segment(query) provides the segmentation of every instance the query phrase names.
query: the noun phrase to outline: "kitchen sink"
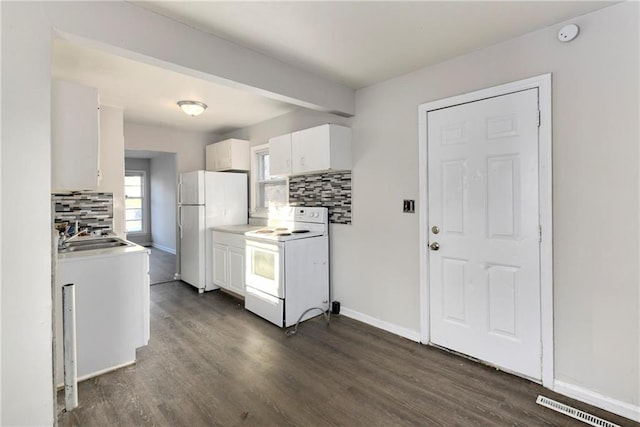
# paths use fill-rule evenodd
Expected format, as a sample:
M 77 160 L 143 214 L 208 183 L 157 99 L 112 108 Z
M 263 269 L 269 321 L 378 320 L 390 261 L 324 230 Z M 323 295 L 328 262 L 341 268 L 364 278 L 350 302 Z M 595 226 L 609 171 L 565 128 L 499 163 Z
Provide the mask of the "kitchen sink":
M 93 250 L 104 249 L 128 246 L 133 246 L 133 244 L 118 238 L 97 238 L 99 239 L 77 240 L 71 241 L 64 244 L 64 247 L 59 250 L 60 253 L 64 253 Z

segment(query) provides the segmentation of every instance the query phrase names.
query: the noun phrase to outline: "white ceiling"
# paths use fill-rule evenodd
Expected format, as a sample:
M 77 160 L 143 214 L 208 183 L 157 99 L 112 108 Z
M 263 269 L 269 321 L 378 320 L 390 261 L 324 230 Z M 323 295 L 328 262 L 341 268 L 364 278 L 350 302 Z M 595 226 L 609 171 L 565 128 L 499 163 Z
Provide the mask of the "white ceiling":
M 357 89 L 503 41 L 614 4 L 603 1 L 344 1 L 135 1 L 137 5 L 289 63 L 350 87 Z
M 534 2 L 382 1 L 378 2 L 286 1 L 142 1 L 135 4 L 270 56 L 338 83 L 357 89 L 503 41 L 610 5 L 615 2 L 542 1 Z M 98 88 L 102 104 L 124 107 L 126 121 L 153 124 L 188 130 L 221 134 L 258 123 L 294 110 L 298 107 L 103 52 L 56 39 L 53 52 L 53 76 Z M 202 116 L 192 118 L 181 112 L 175 102 L 190 98 L 206 103 L 209 107 Z
M 64 40 L 58 39 L 54 41 L 52 74 L 54 78 L 64 79 L 97 88 L 99 93 L 101 104 L 123 107 L 126 121 L 152 124 L 193 131 L 223 134 L 230 131 L 252 125 L 286 113 L 296 108 L 291 105 L 175 72 L 71 43 Z M 209 107 L 201 116 L 193 117 L 185 115 L 176 104 L 181 100 L 195 100 L 206 103 Z

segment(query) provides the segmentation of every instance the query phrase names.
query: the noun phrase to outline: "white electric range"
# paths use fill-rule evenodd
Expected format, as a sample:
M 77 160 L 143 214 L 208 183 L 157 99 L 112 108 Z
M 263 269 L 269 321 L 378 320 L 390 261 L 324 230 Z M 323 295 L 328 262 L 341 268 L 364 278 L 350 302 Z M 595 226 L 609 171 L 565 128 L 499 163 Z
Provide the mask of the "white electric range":
M 328 213 L 326 208 L 312 207 L 293 207 L 287 206 L 270 209 L 267 227 L 245 233 L 246 249 L 245 308 L 250 311 L 281 327 L 287 327 L 320 314 L 329 309 L 329 258 Z M 320 310 L 304 312 L 316 307 Z

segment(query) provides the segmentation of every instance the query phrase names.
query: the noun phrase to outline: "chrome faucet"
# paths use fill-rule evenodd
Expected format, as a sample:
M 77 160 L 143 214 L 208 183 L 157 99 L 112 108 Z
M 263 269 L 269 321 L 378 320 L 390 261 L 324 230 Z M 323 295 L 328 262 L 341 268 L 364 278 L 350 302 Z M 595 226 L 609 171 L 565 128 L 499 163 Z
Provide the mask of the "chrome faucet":
M 70 236 L 66 236 L 65 232 L 61 232 L 60 235 L 61 235 L 58 242 L 58 248 L 61 249 L 65 249 L 67 246 L 68 242 L 78 237 L 82 234 L 88 231 L 88 227 L 82 230 L 79 230 L 76 226 L 76 233 Z

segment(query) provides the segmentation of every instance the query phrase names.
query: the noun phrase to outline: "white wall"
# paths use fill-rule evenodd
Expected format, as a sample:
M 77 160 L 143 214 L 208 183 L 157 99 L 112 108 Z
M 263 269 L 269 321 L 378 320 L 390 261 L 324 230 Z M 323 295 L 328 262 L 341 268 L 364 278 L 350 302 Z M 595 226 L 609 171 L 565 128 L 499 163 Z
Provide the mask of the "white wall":
M 125 140 L 125 149 L 130 150 L 153 151 L 176 154 L 177 170 L 178 173 L 204 169 L 205 167 L 205 146 L 219 139 L 216 135 L 196 132 L 190 132 L 155 126 L 135 123 L 125 122 L 124 126 Z
M 1 264 L 0 275 L 2 284 L 1 319 L 2 352 L 1 357 L 1 413 L 0 425 L 52 425 L 54 421 L 52 358 L 51 264 L 50 143 L 51 28 L 41 7 L 34 3 L 16 2 L 2 2 L 1 43 L 2 56 L 1 161 L 0 167 L 1 181 Z
M 118 236 L 125 237 L 125 207 L 124 184 L 124 143 L 123 120 L 123 112 L 122 108 L 104 105 L 100 105 L 100 164 L 101 178 L 98 187 L 98 192 L 106 192 L 113 193 L 113 230 Z
M 125 171 L 145 171 L 145 182 L 143 182 L 145 194 L 144 202 L 145 204 L 144 208 L 147 216 L 144 224 L 145 232 L 133 234 L 129 233 L 127 235 L 127 239 L 141 245 L 149 245 L 152 241 L 153 213 L 151 210 L 151 206 L 150 197 L 152 193 L 151 182 L 151 172 L 150 159 L 144 158 L 133 158 L 125 157 Z
M 640 405 L 639 232 L 639 179 L 638 172 L 639 62 L 638 2 L 626 2 L 571 20 L 581 26 L 580 36 L 571 43 L 562 44 L 556 40 L 558 25 L 357 91 L 356 115 L 353 119 L 353 225 L 332 234 L 334 252 L 332 258 L 334 296 L 343 306 L 409 331 L 419 332 L 419 302 L 418 215 L 402 214 L 402 198 L 418 199 L 418 104 L 549 72 L 553 73 L 553 147 L 555 371 L 557 379 L 635 406 Z
M 172 253 L 176 254 L 176 208 L 177 204 L 176 195 L 176 184 L 177 180 L 176 163 L 176 154 L 161 154 L 150 159 L 151 175 L 151 210 L 153 219 L 152 224 L 152 230 L 153 246 Z

